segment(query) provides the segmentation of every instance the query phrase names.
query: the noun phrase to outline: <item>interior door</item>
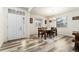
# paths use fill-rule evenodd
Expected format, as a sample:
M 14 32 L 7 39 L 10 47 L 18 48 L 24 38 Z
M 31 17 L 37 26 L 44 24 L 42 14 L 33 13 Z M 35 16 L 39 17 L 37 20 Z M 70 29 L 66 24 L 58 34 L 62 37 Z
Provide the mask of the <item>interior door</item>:
M 19 38 L 17 36 L 17 32 L 18 30 L 17 29 L 18 25 L 17 27 L 17 22 L 16 18 L 17 18 L 16 14 L 13 14 L 9 13 L 8 16 L 8 24 L 7 22 L 8 26 L 7 24 L 8 28 L 8 39 L 10 40 Z
M 18 38 L 24 38 L 24 23 L 23 20 L 24 22 L 23 17 L 22 15 L 17 15 L 17 34 Z
M 9 13 L 8 16 L 8 40 L 19 39 L 20 38 L 24 38 L 24 19 L 22 15 L 18 15 Z

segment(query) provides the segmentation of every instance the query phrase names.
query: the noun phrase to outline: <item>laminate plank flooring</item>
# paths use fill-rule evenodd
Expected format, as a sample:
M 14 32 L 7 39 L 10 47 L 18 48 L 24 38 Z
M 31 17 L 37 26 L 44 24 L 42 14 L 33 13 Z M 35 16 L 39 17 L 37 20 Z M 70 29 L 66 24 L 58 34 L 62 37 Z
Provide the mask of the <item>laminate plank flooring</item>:
M 19 40 L 11 42 L 8 43 L 8 42 L 4 44 L 3 45 L 0 49 L 0 52 L 74 52 L 73 47 L 74 49 L 74 42 L 72 42 L 72 39 L 74 39 L 74 37 L 66 36 L 62 35 L 58 35 L 58 36 L 50 38 L 47 38 L 45 41 L 42 37 L 42 39 L 38 38 L 34 39 L 36 38 L 31 39 L 27 39 Z M 28 44 L 29 47 L 27 47 Z

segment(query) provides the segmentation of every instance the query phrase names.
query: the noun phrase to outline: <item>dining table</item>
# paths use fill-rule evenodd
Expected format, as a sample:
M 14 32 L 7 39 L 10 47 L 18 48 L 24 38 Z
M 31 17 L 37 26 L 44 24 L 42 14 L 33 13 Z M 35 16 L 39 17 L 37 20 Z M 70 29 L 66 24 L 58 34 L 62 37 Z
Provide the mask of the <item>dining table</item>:
M 47 37 L 51 37 L 55 35 L 53 34 L 56 34 L 56 31 L 54 29 L 53 31 L 50 29 L 46 29 L 42 30 L 38 30 L 38 37 L 42 36 L 41 37 L 41 38 L 44 37 L 45 41 Z

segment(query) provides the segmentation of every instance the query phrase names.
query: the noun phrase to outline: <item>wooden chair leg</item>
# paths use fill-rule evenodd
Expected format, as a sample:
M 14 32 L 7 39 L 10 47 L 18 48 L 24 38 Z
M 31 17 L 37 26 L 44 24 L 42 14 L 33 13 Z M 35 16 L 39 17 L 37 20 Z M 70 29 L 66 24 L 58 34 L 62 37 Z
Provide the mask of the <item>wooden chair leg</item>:
M 44 35 L 44 39 L 46 40 L 46 32 Z

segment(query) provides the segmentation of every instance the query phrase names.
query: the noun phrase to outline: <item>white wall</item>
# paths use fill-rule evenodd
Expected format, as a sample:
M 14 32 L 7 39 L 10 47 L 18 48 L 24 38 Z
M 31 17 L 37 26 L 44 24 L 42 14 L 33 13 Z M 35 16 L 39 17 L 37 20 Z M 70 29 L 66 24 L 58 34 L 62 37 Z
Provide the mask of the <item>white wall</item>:
M 0 7 L 0 48 L 3 43 L 5 39 L 5 31 L 4 33 L 5 29 L 5 21 L 4 16 L 4 12 L 2 7 Z
M 42 18 L 42 27 L 45 26 L 44 20 L 45 22 L 45 17 L 33 14 L 30 14 L 30 17 L 33 18 L 33 22 L 34 23 L 30 24 L 30 35 L 34 34 L 38 34 L 38 27 L 36 27 L 35 23 L 35 19 L 38 18 Z
M 67 16 L 68 17 L 67 20 L 67 27 L 63 28 L 57 28 L 58 30 L 58 34 L 68 35 L 72 35 L 72 32 L 75 31 L 79 31 L 79 20 L 74 21 L 76 20 L 72 20 L 72 17 L 77 16 L 79 16 L 79 9 L 65 13 L 55 16 L 56 17 L 63 16 Z
M 27 17 L 26 22 L 26 29 L 28 30 L 25 30 L 25 35 L 28 39 L 30 36 L 30 23 L 29 22 L 30 14 L 27 10 L 26 12 L 26 19 Z
M 48 27 L 52 28 L 50 27 L 56 27 L 56 19 L 52 17 L 51 16 L 48 20 L 47 18 L 47 27 Z M 49 22 L 50 19 L 52 22 Z

